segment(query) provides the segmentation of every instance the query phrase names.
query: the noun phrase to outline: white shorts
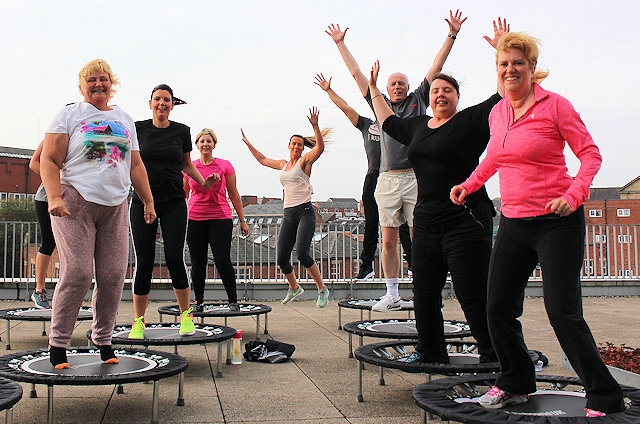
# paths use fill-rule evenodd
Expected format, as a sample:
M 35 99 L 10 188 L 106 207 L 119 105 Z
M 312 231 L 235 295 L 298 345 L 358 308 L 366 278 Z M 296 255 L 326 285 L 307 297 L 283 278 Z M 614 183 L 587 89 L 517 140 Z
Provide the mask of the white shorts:
M 380 220 L 380 225 L 386 227 L 399 227 L 406 222 L 411 227 L 413 227 L 413 214 L 415 206 L 417 202 L 418 188 L 415 173 L 412 171 L 392 172 L 384 172 L 379 175 L 377 184 L 374 196 L 378 205 Z

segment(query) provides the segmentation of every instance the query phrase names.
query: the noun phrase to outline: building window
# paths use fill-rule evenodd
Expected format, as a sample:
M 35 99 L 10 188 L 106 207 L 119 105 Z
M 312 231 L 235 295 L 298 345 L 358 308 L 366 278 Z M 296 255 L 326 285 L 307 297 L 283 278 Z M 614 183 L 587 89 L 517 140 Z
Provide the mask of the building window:
M 602 210 L 600 209 L 592 209 L 594 210 L 589 210 L 589 217 L 595 218 L 598 217 L 602 217 Z
M 236 279 L 239 280 L 251 280 L 251 268 L 245 267 L 239 267 L 237 268 L 236 269 Z
M 594 234 L 593 239 L 594 244 L 599 243 L 605 243 L 606 241 L 606 235 L 598 234 Z
M 627 243 L 625 244 L 631 243 L 631 235 L 627 235 L 621 234 L 622 235 L 618 235 L 618 243 Z
M 620 217 L 629 217 L 630 215 L 630 209 L 617 209 L 617 216 Z

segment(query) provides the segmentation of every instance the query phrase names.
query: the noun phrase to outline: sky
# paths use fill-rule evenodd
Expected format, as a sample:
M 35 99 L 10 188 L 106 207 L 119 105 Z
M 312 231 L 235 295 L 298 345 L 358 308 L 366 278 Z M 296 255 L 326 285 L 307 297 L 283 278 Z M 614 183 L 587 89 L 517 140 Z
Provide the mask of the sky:
M 252 143 L 269 158 L 288 159 L 287 143 L 292 134 L 313 135 L 307 116 L 312 105 L 320 108 L 319 126 L 334 128 L 332 140 L 312 169 L 313 201 L 325 201 L 332 197 L 360 199 L 367 164 L 361 135 L 313 81 L 318 72 L 332 78 L 332 88 L 363 116 L 373 116 L 325 29 L 333 22 L 349 28 L 345 42 L 366 76 L 375 60 L 381 60 L 380 82 L 393 72 L 405 72 L 413 89 L 420 84 L 449 30 L 445 21 L 450 9 L 460 9 L 467 17 L 443 70 L 459 80 L 461 87 L 460 109 L 479 103 L 496 91 L 495 52 L 481 37 L 492 34 L 492 19 L 506 17 L 513 31 L 524 31 L 540 39 L 542 44 L 538 67 L 551 71 L 542 86 L 567 98 L 579 113 L 603 154 L 603 166 L 594 181 L 594 187 L 621 187 L 640 175 L 640 126 L 635 122 L 640 94 L 640 32 L 635 18 L 640 8 L 636 0 L 608 1 L 585 0 L 493 1 L 466 0 L 433 2 L 422 0 L 325 0 L 319 3 L 297 0 L 179 0 L 113 0 L 109 2 L 22 0 L 0 1 L 0 80 L 5 101 L 0 102 L 0 146 L 35 149 L 56 112 L 67 103 L 83 100 L 78 90 L 78 72 L 90 59 L 103 58 L 122 82 L 112 101 L 138 120 L 152 118 L 148 103 L 152 88 L 161 82 L 171 85 L 175 95 L 189 103 L 174 108 L 169 119 L 191 126 L 192 138 L 204 127 L 214 128 L 219 140 L 214 155 L 232 161 L 240 194 L 281 198 L 278 172 L 259 165 L 241 140 L 240 127 Z M 499 197 L 498 179 L 494 177 L 486 184 L 491 198 Z M 567 149 L 569 172 L 575 175 L 580 164 Z

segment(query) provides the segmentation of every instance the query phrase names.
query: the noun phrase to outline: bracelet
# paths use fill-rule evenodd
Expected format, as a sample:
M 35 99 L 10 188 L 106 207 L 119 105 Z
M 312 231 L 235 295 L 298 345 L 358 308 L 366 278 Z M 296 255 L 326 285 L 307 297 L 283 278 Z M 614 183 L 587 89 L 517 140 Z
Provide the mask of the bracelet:
M 382 96 L 382 94 L 380 93 L 378 94 L 373 97 L 372 96 L 372 101 L 376 98 L 380 96 Z
M 246 219 L 239 219 L 240 222 L 245 223 L 246 223 Z
M 455 35 L 448 34 L 448 37 L 454 40 L 458 37 Z

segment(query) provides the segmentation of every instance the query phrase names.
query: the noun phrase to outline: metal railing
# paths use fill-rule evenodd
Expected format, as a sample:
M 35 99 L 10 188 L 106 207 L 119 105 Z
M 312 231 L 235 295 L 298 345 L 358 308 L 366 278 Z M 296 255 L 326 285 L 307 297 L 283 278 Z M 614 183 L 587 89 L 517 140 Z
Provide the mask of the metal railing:
M 585 250 L 582 278 L 586 280 L 640 281 L 639 246 L 639 225 L 586 225 Z M 239 282 L 284 282 L 285 278 L 276 265 L 279 224 L 249 218 L 250 234 L 244 237 L 240 235 L 237 224 L 233 237 L 231 255 Z M 312 255 L 318 264 L 324 279 L 328 281 L 352 281 L 357 274 L 362 246 L 363 224 L 358 222 L 343 221 L 326 224 L 317 229 L 312 245 Z M 26 282 L 28 286 L 35 283 L 35 259 L 39 246 L 40 232 L 39 225 L 34 222 L 0 222 L 0 283 L 15 282 Z M 154 269 L 154 283 L 170 282 L 168 271 L 163 261 L 163 245 L 160 233 L 156 245 L 156 265 Z M 59 267 L 57 252 L 53 254 L 47 281 L 57 281 Z M 303 267 L 298 263 L 294 251 L 291 259 L 297 274 L 302 281 L 311 281 Z M 135 257 L 130 247 L 127 281 L 130 282 L 134 275 Z M 210 254 L 207 279 L 217 281 L 218 277 Z M 379 244 L 374 263 L 377 279 L 382 275 Z M 411 275 L 408 263 L 404 260 L 398 278 L 409 279 Z M 531 280 L 542 279 L 539 268 L 532 273 Z M 185 248 L 185 263 L 190 266 L 189 250 Z

